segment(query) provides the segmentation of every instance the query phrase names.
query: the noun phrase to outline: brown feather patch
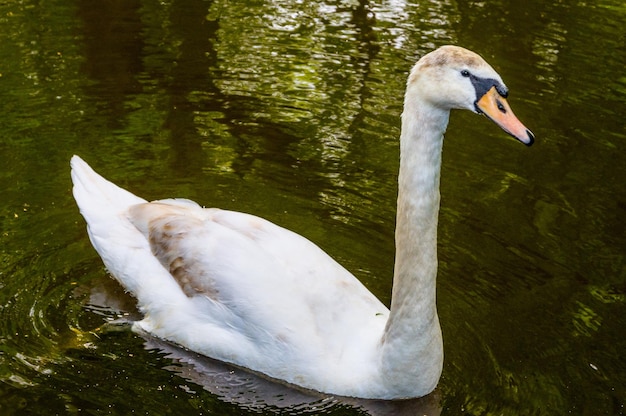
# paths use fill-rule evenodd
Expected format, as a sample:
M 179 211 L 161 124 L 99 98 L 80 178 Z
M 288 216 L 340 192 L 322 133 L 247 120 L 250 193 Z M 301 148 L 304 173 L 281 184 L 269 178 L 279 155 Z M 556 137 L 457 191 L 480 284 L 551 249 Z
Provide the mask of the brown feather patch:
M 188 208 L 175 206 L 157 202 L 136 205 L 130 209 L 131 220 L 148 240 L 153 254 L 177 282 L 185 294 L 190 297 L 201 295 L 217 300 L 219 291 L 212 285 L 213 281 L 207 271 L 202 268 L 197 260 L 193 258 L 193 252 L 184 249 L 183 241 L 193 230 L 202 227 L 203 219 L 195 215 L 188 215 Z

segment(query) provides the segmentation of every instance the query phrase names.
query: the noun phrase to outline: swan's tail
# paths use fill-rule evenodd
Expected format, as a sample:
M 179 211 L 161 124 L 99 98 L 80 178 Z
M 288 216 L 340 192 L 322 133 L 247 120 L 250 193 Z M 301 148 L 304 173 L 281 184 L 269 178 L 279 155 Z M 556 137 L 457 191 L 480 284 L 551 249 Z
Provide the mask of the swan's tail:
M 176 289 L 175 282 L 152 254 L 149 243 L 143 234 L 130 222 L 128 209 L 132 206 L 147 202 L 142 199 L 110 182 L 98 174 L 78 156 L 73 156 L 70 162 L 74 196 L 81 213 L 86 220 L 88 233 L 92 244 L 102 259 L 109 272 L 129 291 L 138 299 L 140 308 L 159 299 L 163 291 L 169 291 L 171 297 L 175 297 Z
M 78 156 L 74 155 L 71 159 L 70 163 L 71 169 L 71 176 L 73 184 L 73 194 L 76 201 L 82 214 L 91 226 L 91 218 L 100 218 L 104 215 L 110 215 L 114 212 L 118 213 L 127 209 L 129 206 L 145 202 L 146 201 L 121 188 L 107 180 L 98 174 L 84 161 Z

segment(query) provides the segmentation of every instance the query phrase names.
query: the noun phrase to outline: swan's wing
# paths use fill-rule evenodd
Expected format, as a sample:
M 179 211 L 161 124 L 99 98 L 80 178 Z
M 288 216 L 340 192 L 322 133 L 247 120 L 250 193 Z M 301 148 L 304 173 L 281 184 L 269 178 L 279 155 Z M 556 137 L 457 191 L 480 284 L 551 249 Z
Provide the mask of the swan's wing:
M 366 314 L 370 312 L 386 314 L 386 307 L 351 274 L 309 240 L 261 218 L 247 214 L 216 209 L 202 209 L 197 206 L 182 206 L 166 200 L 134 205 L 129 210 L 129 218 L 148 240 L 153 254 L 178 283 L 188 297 L 204 296 L 235 310 L 249 322 L 265 326 L 265 330 L 278 332 L 302 326 L 302 322 L 314 322 L 329 329 L 341 319 L 361 319 L 360 313 Z
M 354 353 L 369 354 L 361 345 L 377 345 L 373 338 L 381 337 L 388 315 L 388 309 L 353 276 L 315 245 L 301 236 L 252 215 L 220 210 L 174 205 L 167 200 L 135 205 L 129 209 L 129 219 L 146 237 L 155 256 L 182 289 L 192 306 L 182 329 L 171 326 L 164 331 L 162 321 L 167 319 L 171 324 L 172 314 L 146 321 L 148 331 L 218 359 L 236 363 L 298 384 L 297 374 L 316 374 L 322 372 L 321 367 L 357 358 Z

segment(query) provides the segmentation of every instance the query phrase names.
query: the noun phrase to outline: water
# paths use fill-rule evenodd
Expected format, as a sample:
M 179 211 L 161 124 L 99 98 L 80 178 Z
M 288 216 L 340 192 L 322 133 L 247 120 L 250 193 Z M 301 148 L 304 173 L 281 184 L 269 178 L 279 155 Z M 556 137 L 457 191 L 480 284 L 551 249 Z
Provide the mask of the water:
M 626 398 L 626 226 L 626 141 L 625 8 L 620 1 L 506 2 L 290 2 L 235 4 L 217 1 L 25 1 L 0 4 L 0 156 L 3 162 L 0 177 L 0 414 L 248 414 L 281 412 L 295 414 L 521 414 L 623 415 Z M 133 317 L 133 302 L 107 276 L 85 233 L 85 225 L 71 197 L 68 160 L 76 152 L 109 178 L 147 198 L 186 197 L 204 204 L 256 213 L 311 238 L 351 270 L 388 305 L 390 301 L 399 122 L 406 73 L 420 55 L 444 43 L 457 43 L 481 53 L 501 74 L 511 90 L 510 102 L 517 115 L 537 136 L 537 144 L 529 149 L 507 138 L 496 126 L 469 113 L 453 113 L 445 142 L 440 227 L 439 309 L 444 335 L 446 362 L 437 393 L 425 400 L 392 404 L 348 401 L 294 391 L 128 331 L 122 324 L 116 331 L 103 326 L 109 319 Z

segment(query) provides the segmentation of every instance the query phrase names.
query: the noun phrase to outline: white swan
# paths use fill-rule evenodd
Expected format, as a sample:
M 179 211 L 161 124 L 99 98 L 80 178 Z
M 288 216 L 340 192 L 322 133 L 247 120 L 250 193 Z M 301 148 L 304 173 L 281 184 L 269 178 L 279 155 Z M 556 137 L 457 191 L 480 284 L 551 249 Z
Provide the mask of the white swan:
M 136 297 L 144 317 L 134 327 L 208 356 L 309 389 L 344 396 L 384 399 L 412 398 L 429 394 L 437 385 L 443 364 L 442 338 L 436 310 L 436 239 L 439 202 L 439 181 L 443 136 L 451 109 L 458 108 L 485 114 L 511 135 L 530 146 L 534 135 L 516 119 L 506 101 L 507 89 L 500 77 L 479 55 L 459 47 L 444 46 L 420 58 L 408 77 L 402 124 L 396 240 L 397 249 L 390 311 L 373 295 L 356 278 L 310 241 L 263 219 L 248 214 L 204 208 L 189 200 L 169 199 L 149 203 L 105 180 L 76 155 L 71 160 L 74 197 L 88 225 L 89 238 L 112 275 Z

